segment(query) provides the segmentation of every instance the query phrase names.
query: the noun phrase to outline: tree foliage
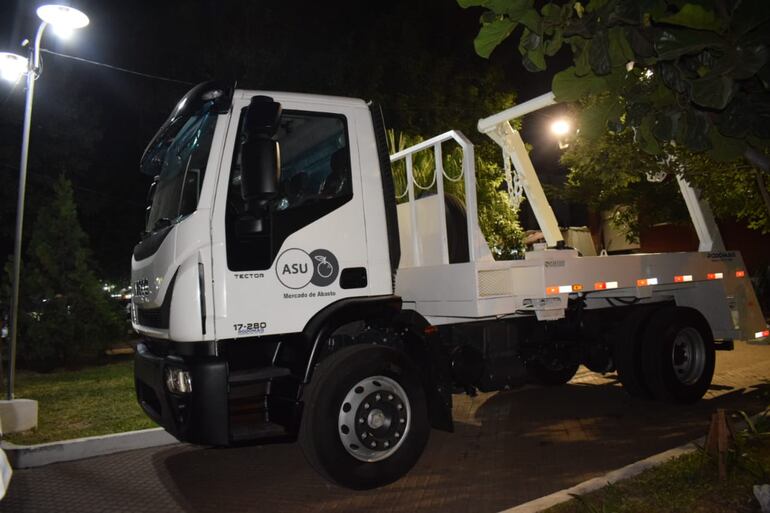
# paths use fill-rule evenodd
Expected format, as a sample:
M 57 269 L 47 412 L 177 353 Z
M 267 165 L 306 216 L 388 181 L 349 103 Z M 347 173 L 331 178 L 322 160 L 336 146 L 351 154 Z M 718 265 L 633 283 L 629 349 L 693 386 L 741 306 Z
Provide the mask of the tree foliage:
M 653 156 L 642 151 L 634 142 L 632 134 L 628 132 L 617 134 L 608 132 L 593 140 L 577 136 L 571 141 L 560 161 L 570 170 L 564 189 L 558 192 L 564 199 L 585 204 L 596 211 L 610 211 L 612 222 L 626 233 L 629 240 L 637 240 L 641 230 L 662 222 L 689 222 L 689 217 L 680 194 L 676 176 L 682 168 L 687 168 L 688 179 L 708 200 L 715 214 L 721 218 L 736 218 L 745 222 L 749 227 L 768 232 L 770 228 L 767 212 L 763 207 L 750 165 L 743 161 L 728 163 L 716 163 L 703 154 L 695 154 L 683 148 L 669 147 L 666 155 Z M 656 176 L 661 181 L 650 181 Z
M 79 223 L 70 181 L 61 175 L 54 186 L 52 199 L 40 209 L 33 227 L 23 266 L 19 317 L 21 328 L 19 340 L 20 358 L 34 365 L 50 366 L 75 362 L 83 358 L 96 357 L 119 336 L 123 325 L 117 305 L 110 303 L 91 267 L 87 238 Z
M 767 62 L 770 43 L 770 8 L 765 0 L 600 0 L 547 2 L 538 11 L 533 0 L 457 0 L 462 7 L 480 6 L 485 8 L 475 45 L 478 55 L 488 57 L 494 48 L 514 33 L 519 32 L 519 48 L 525 68 L 534 72 L 546 70 L 546 58 L 567 47 L 573 55 L 573 65 L 556 73 L 552 83 L 553 91 L 559 101 L 573 101 L 592 95 L 609 92 L 582 113 L 581 134 L 592 139 L 608 131 L 632 130 L 636 142 L 647 153 L 660 154 L 664 143 L 673 142 L 694 152 L 705 152 L 716 161 L 732 161 L 744 154 L 767 172 L 770 164 L 762 151 L 770 139 L 770 67 Z

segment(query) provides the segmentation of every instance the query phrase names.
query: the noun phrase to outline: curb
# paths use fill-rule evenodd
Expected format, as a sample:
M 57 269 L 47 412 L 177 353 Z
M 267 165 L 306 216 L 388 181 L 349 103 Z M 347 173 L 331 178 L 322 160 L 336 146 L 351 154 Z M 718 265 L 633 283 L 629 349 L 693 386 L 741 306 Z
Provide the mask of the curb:
M 20 469 L 44 466 L 52 463 L 76 460 L 131 450 L 169 445 L 180 442 L 161 428 L 141 430 L 115 434 L 82 438 L 65 441 L 26 446 L 18 445 L 3 441 L 0 446 L 6 453 L 11 464 L 14 469 Z
M 649 469 L 660 465 L 680 456 L 691 453 L 696 451 L 695 444 L 703 445 L 706 437 L 701 437 L 686 444 L 649 457 L 610 472 L 602 476 L 590 479 L 572 487 L 499 512 L 500 513 L 537 513 L 549 508 L 573 499 L 573 495 L 583 495 L 604 488 L 609 484 L 634 477 Z
M 605 487 L 610 484 L 637 476 L 646 470 L 660 465 L 676 458 L 697 451 L 696 445 L 704 446 L 707 438 L 703 436 L 680 446 L 654 455 L 610 472 L 602 476 L 585 481 L 574 486 L 505 510 L 498 513 L 539 513 L 544 510 L 573 499 L 573 495 L 584 495 Z M 732 424 L 734 428 L 741 430 L 746 428 L 746 422 L 741 420 Z M 770 411 L 767 409 L 750 417 L 752 423 Z

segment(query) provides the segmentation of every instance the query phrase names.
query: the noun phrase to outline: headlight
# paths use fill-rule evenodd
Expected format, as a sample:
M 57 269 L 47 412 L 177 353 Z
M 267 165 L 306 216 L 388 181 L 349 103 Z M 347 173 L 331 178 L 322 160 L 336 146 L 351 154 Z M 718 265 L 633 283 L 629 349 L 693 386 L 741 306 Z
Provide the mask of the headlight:
M 181 394 L 187 394 L 192 392 L 191 378 L 189 372 L 180 368 L 170 367 L 165 368 L 165 381 L 167 389 L 172 393 Z

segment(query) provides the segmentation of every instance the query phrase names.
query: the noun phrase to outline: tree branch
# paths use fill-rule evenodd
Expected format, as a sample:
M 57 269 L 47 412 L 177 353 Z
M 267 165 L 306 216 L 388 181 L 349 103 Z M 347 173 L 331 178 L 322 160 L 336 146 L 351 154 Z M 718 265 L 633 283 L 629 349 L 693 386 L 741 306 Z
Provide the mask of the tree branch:
M 766 173 L 770 174 L 770 158 L 762 152 L 750 146 L 744 151 L 744 157 L 756 167 Z

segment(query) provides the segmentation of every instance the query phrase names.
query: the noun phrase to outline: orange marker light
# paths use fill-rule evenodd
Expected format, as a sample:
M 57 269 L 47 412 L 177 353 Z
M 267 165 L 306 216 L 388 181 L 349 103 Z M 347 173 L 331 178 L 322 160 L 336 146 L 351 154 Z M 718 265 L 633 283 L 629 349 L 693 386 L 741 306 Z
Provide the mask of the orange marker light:
M 594 285 L 594 290 L 606 290 L 607 287 L 606 282 L 596 282 Z
M 551 295 L 558 294 L 559 292 L 559 287 L 557 286 L 549 286 L 548 288 L 547 286 L 546 293 L 547 295 Z
M 723 277 L 723 273 L 719 272 L 721 273 L 708 273 L 707 275 L 707 279 L 710 280 L 722 279 Z
M 734 273 L 737 278 L 741 278 L 745 277 L 746 274 L 744 270 L 738 270 Z
M 574 292 L 578 292 L 583 290 L 583 288 L 582 284 L 573 284 L 572 287 L 572 291 Z

